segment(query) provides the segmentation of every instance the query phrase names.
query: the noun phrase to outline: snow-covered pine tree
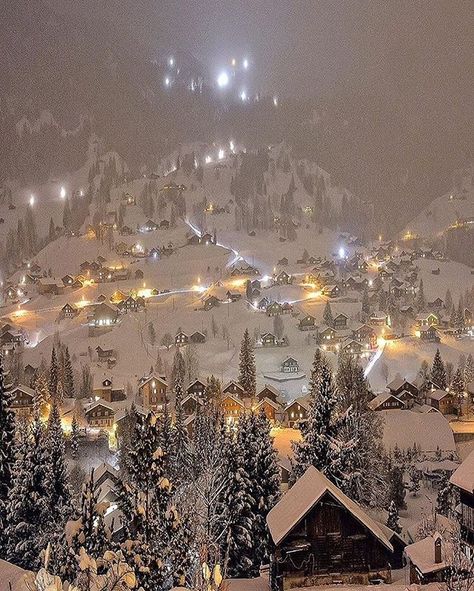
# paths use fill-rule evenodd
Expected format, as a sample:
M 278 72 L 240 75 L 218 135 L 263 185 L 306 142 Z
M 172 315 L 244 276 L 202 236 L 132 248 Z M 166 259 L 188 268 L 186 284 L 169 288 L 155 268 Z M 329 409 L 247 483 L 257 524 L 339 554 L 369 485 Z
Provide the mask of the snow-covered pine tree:
M 467 358 L 464 370 L 464 382 L 466 386 L 470 384 L 474 381 L 474 361 L 473 357 L 471 353 L 470 352 Z
M 75 398 L 74 375 L 71 360 L 68 347 L 66 346 L 64 353 L 64 358 L 63 381 L 63 388 L 65 396 L 69 398 Z
M 184 421 L 184 412 L 182 403 L 184 395 L 183 380 L 183 376 L 181 371 L 177 371 L 175 375 L 174 384 L 175 414 L 175 422 L 172 434 L 172 441 L 170 463 L 170 474 L 173 481 L 176 485 L 190 478 L 190 468 L 191 462 L 189 444 L 189 436 Z
M 249 475 L 254 488 L 252 495 L 256 502 L 255 538 L 260 541 L 255 547 L 256 561 L 257 565 L 267 564 L 271 545 L 271 540 L 266 521 L 268 513 L 278 500 L 280 495 L 280 488 L 281 480 L 277 453 L 270 434 L 271 426 L 263 410 L 253 420 L 255 425 L 256 445 L 255 475 Z
M 445 389 L 447 386 L 447 380 L 445 367 L 440 354 L 439 348 L 437 348 L 433 361 L 431 371 L 430 377 L 432 382 L 441 389 Z
M 217 401 L 221 393 L 221 385 L 220 380 L 213 375 L 207 377 L 206 383 L 205 394 L 205 398 L 206 402 Z
M 399 516 L 398 509 L 394 501 L 392 500 L 389 506 L 388 510 L 388 514 L 386 524 L 391 530 L 399 534 L 401 533 L 402 529 L 399 522 Z
M 252 341 L 248 329 L 246 329 L 242 338 L 239 362 L 239 382 L 243 388 L 246 395 L 250 397 L 254 397 L 256 393 L 256 369 L 255 358 Z
M 365 286 L 364 289 L 362 299 L 362 305 L 361 310 L 363 314 L 367 317 L 370 315 L 370 303 L 369 299 L 367 286 Z
M 331 306 L 329 300 L 327 300 L 325 306 L 323 314 L 323 320 L 326 325 L 332 327 L 333 325 L 333 316 Z
M 79 428 L 75 413 L 74 412 L 71 424 L 71 432 L 70 441 L 71 455 L 73 459 L 77 459 L 79 447 Z
M 36 570 L 40 563 L 40 551 L 47 545 L 47 539 L 54 529 L 50 512 L 48 481 L 49 460 L 45 443 L 46 433 L 37 415 L 31 427 L 25 427 L 22 433 L 16 462 L 14 468 L 13 486 L 10 491 L 7 509 L 7 527 L 5 533 L 7 541 L 7 559 L 22 568 Z
M 313 388 L 310 394 L 310 405 L 308 419 L 304 425 L 301 441 L 292 443 L 294 453 L 293 474 L 293 480 L 299 478 L 309 466 L 313 465 L 330 479 L 337 484 L 340 476 L 332 471 L 340 460 L 332 454 L 339 449 L 334 444 L 336 440 L 336 409 L 338 402 L 336 391 L 331 373 L 328 367 L 325 363 L 322 368 L 319 388 Z
M 50 508 L 51 514 L 58 524 L 65 520 L 71 511 L 71 493 L 68 478 L 67 466 L 65 456 L 65 443 L 58 406 L 55 400 L 53 402 L 47 426 L 47 437 L 45 442 L 49 452 L 48 456 L 50 467 L 48 471 L 48 486 L 50 501 Z
M 337 379 L 340 407 L 340 422 L 338 430 L 338 438 L 340 442 L 340 470 L 342 478 L 340 486 L 347 495 L 357 502 L 374 506 L 383 506 L 386 494 L 386 478 L 384 466 L 384 453 L 382 443 L 382 419 L 369 408 L 371 394 L 362 368 L 352 356 L 340 355 Z
M 449 478 L 445 475 L 442 479 L 439 486 L 437 495 L 436 506 L 436 513 L 443 515 L 449 518 L 453 516 L 454 509 L 456 501 L 456 496 L 453 487 L 449 481 Z
M 13 485 L 13 476 L 15 460 L 15 416 L 12 406 L 12 395 L 6 390 L 4 382 L 3 359 L 0 354 L 0 556 L 5 556 L 5 544 L 6 540 L 3 536 L 6 526 L 6 521 L 7 503 L 9 492 Z
M 52 350 L 50 367 L 49 370 L 49 380 L 48 387 L 50 396 L 53 400 L 57 397 L 57 393 L 59 377 L 58 364 L 56 354 L 56 350 L 54 346 L 53 346 Z
M 406 505 L 405 498 L 406 493 L 403 481 L 403 473 L 402 469 L 398 467 L 394 467 L 389 474 L 389 500 L 395 503 L 397 509 L 406 509 Z
M 424 289 L 423 280 L 421 279 L 420 281 L 418 290 L 415 302 L 415 306 L 419 312 L 424 310 L 426 306 L 426 301 L 424 293 Z
M 244 464 L 244 451 L 238 441 L 233 441 L 228 444 L 228 467 L 229 485 L 224 499 L 225 505 L 224 511 L 228 524 L 224 550 L 226 571 L 230 578 L 250 578 L 258 575 L 258 569 L 255 564 L 255 542 L 253 527 L 255 523 L 255 515 L 252 510 L 255 500 L 250 496 L 251 483 Z

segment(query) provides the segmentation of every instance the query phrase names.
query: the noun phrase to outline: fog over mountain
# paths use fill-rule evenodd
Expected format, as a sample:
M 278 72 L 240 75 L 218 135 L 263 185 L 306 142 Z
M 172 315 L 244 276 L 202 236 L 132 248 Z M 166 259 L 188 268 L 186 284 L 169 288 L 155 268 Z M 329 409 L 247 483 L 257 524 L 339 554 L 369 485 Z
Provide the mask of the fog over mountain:
M 473 72 L 472 6 L 467 2 L 349 3 L 234 2 L 214 2 L 207 0 L 196 5 L 171 2 L 72 2 L 40 0 L 33 3 L 21 1 L 9 2 L 2 15 L 0 47 L 3 54 L 0 77 L 7 82 L 0 89 L 3 144 L 0 155 L 0 177 L 36 180 L 78 165 L 73 161 L 84 151 L 86 138 L 92 129 L 134 167 L 151 162 L 185 140 L 212 140 L 231 135 L 251 146 L 286 139 L 299 154 L 316 159 L 341 182 L 363 198 L 372 201 L 387 215 L 403 210 L 400 227 L 430 201 L 450 188 L 453 171 L 469 162 L 472 155 L 474 89 Z M 261 102 L 244 104 L 214 91 L 216 74 L 234 55 L 250 57 L 251 66 L 247 82 L 253 92 L 261 92 Z M 82 129 L 73 137 L 58 139 L 53 130 L 42 129 L 32 142 L 20 141 L 15 127 L 24 115 L 33 120 L 46 108 L 63 129 Z M 163 83 L 168 55 L 178 56 L 181 67 L 182 84 L 166 90 Z M 185 84 L 196 77 L 205 80 L 202 94 L 186 92 Z M 279 110 L 272 108 L 271 96 L 281 97 Z

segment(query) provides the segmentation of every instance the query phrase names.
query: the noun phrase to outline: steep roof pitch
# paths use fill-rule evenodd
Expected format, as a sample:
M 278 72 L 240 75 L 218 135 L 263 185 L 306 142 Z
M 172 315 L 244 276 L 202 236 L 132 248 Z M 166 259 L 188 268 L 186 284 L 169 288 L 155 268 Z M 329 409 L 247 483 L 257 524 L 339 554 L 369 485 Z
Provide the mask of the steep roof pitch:
M 474 494 L 474 451 L 472 451 L 466 459 L 462 463 L 452 475 L 450 479 L 451 484 L 452 484 L 471 494 Z
M 267 523 L 274 543 L 278 545 L 317 503 L 325 493 L 329 493 L 342 505 L 389 550 L 393 553 L 393 548 L 388 538 L 373 519 L 367 515 L 360 506 L 350 499 L 314 467 L 310 466 L 303 475 L 272 509 L 267 516 Z

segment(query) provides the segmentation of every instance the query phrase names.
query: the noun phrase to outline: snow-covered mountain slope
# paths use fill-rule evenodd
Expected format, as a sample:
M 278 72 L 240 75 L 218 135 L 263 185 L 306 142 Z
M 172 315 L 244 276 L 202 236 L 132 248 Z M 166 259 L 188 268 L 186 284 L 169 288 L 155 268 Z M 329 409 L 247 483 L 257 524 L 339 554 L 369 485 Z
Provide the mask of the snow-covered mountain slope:
M 415 219 L 406 226 L 404 233 L 409 232 L 418 236 L 430 239 L 441 236 L 448 228 L 457 222 L 464 222 L 474 219 L 474 165 L 471 166 L 462 171 L 458 172 L 455 187 L 449 192 L 437 198 L 427 207 L 423 209 Z

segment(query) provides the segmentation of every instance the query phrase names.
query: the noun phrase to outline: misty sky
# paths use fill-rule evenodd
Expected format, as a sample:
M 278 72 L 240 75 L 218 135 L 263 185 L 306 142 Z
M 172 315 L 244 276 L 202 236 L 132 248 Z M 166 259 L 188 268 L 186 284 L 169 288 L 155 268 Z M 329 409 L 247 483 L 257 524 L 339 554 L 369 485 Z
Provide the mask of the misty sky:
M 212 73 L 233 56 L 247 55 L 253 63 L 256 82 L 266 91 L 301 97 L 338 92 L 352 86 L 379 93 L 423 95 L 425 91 L 435 93 L 438 86 L 441 100 L 447 100 L 450 93 L 471 96 L 473 83 L 474 31 L 474 11 L 472 2 L 455 0 L 439 1 L 400 0 L 396 1 L 342 0 L 313 1 L 309 0 L 136 0 L 132 2 L 121 0 L 82 0 L 78 3 L 67 0 L 50 0 L 62 9 L 83 10 L 86 2 L 91 2 L 86 15 L 102 14 L 110 22 L 117 23 L 119 30 L 128 30 L 134 39 L 160 51 L 168 47 L 173 51 L 183 50 L 197 56 Z

